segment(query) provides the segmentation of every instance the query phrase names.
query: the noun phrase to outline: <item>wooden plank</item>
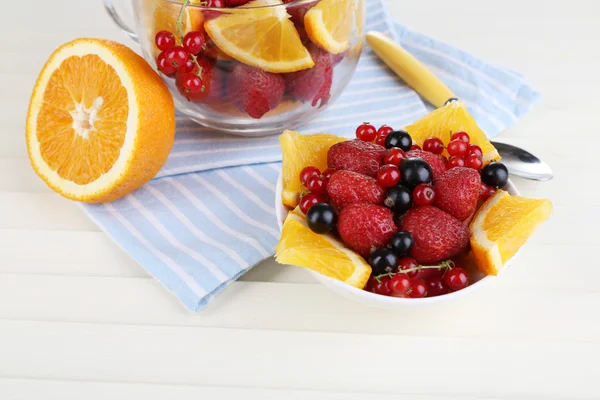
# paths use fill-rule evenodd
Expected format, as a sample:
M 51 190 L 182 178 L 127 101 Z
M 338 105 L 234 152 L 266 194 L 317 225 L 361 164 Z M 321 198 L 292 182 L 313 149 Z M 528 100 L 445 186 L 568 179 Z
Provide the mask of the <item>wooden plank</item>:
M 237 282 L 216 298 L 208 308 L 197 314 L 188 312 L 154 280 L 135 278 L 124 279 L 112 278 L 15 275 L 4 274 L 0 276 L 0 319 L 12 320 L 71 321 L 105 324 L 222 327 L 257 330 L 261 329 L 371 334 L 472 338 L 502 340 L 531 339 L 539 342 L 560 341 L 600 343 L 600 315 L 595 311 L 600 304 L 600 292 L 588 292 L 564 290 L 512 286 L 508 280 L 501 280 L 464 298 L 426 307 L 410 307 L 394 310 L 373 309 L 338 296 L 322 285 L 303 285 L 283 283 Z
M 98 324 L 0 321 L 0 375 L 15 378 L 53 379 L 249 387 L 253 388 L 330 390 L 355 392 L 420 393 L 447 395 L 468 393 L 477 396 L 490 395 L 520 398 L 527 396 L 553 397 L 558 393 L 569 394 L 573 400 L 600 392 L 600 382 L 597 378 L 596 360 L 600 357 L 600 349 L 597 343 L 573 342 L 555 342 L 551 344 L 534 339 L 505 341 L 494 338 L 436 338 L 420 336 L 333 334 L 327 333 L 237 329 L 187 328 Z M 385 359 L 405 361 L 393 363 L 393 367 L 369 369 L 371 360 L 381 355 L 383 346 Z M 435 386 L 430 380 L 435 376 Z
M 84 398 L 88 400 L 129 400 L 133 399 L 156 400 L 188 400 L 192 398 L 221 398 L 268 399 L 303 400 L 309 398 L 313 400 L 463 400 L 492 400 L 492 397 L 485 397 L 466 395 L 434 395 L 410 393 L 406 394 L 400 393 L 389 394 L 381 393 L 359 393 L 285 389 L 271 389 L 240 387 L 222 387 L 208 386 L 123 383 L 107 382 L 1 378 L 0 378 L 0 393 L 8 400 L 47 400 L 49 395 L 56 399 L 67 400 L 80 400 Z

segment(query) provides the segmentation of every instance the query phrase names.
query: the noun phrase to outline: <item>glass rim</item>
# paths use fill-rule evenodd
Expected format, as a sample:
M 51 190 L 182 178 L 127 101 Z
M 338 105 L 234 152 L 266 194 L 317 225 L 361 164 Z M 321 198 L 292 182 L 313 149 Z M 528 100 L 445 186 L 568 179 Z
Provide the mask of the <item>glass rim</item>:
M 275 4 L 265 5 L 246 7 L 222 8 L 218 8 L 189 3 L 187 7 L 198 9 L 214 11 L 218 11 L 224 13 L 235 12 L 244 10 L 248 10 L 270 8 L 284 7 L 285 8 L 298 6 L 298 5 L 314 3 L 321 0 L 296 0 L 290 3 Z M 171 3 L 177 5 L 183 5 L 183 0 L 165 0 L 166 2 Z

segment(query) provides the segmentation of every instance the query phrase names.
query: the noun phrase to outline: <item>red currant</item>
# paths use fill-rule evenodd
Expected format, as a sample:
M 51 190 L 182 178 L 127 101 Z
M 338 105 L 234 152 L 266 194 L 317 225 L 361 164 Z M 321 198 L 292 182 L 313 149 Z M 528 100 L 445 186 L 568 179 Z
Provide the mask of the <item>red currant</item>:
M 416 144 L 413 144 L 410 149 L 411 151 L 414 150 L 422 150 L 420 146 Z
M 450 157 L 447 163 L 447 169 L 451 169 L 455 167 L 463 167 L 465 166 L 465 162 L 463 158 L 462 157 L 452 156 L 454 157 Z
M 450 270 L 444 275 L 444 282 L 448 288 L 454 291 L 461 290 L 465 288 L 469 285 L 469 280 L 468 275 L 466 270 L 460 267 L 455 267 Z
M 476 155 L 481 158 L 483 157 L 483 153 L 481 147 L 477 145 L 470 144 L 468 147 L 468 155 Z
M 403 297 L 410 287 L 410 281 L 405 274 L 397 274 L 392 277 L 388 284 L 388 287 L 392 293 L 393 296 Z
M 202 51 L 205 44 L 206 40 L 204 36 L 201 32 L 197 31 L 193 31 L 187 33 L 184 38 L 182 43 L 184 48 L 188 53 L 196 55 Z
M 456 140 L 460 140 L 468 144 L 470 143 L 470 137 L 467 133 L 463 131 L 461 131 L 454 133 L 451 137 L 451 141 Z
M 442 140 L 436 137 L 431 137 L 427 139 L 426 139 L 423 145 L 423 150 L 426 151 L 436 154 L 442 154 L 444 147 Z
M 436 193 L 432 185 L 428 184 L 420 184 L 415 187 L 413 194 L 413 200 L 415 204 L 422 206 L 427 205 L 431 205 L 435 200 Z
M 448 152 L 451 156 L 455 156 L 464 157 L 467 155 L 468 151 L 468 144 L 461 140 L 453 140 L 448 144 L 447 148 Z
M 480 194 L 480 198 L 484 201 L 486 200 L 495 194 L 497 190 L 495 187 L 489 186 L 484 183 L 481 184 Z
M 198 76 L 192 73 L 188 73 L 183 77 L 182 84 L 183 88 L 186 93 L 193 94 L 199 93 L 202 89 L 203 85 L 202 79 Z
M 224 0 L 205 0 L 205 7 L 210 8 L 226 8 L 226 6 Z M 210 20 L 218 17 L 223 14 L 222 13 L 217 11 L 205 10 L 204 9 L 203 13 L 206 20 Z
M 395 147 L 389 150 L 388 150 L 383 159 L 384 164 L 389 165 L 394 165 L 398 167 L 399 167 L 402 159 L 406 158 L 406 154 L 405 153 L 402 149 Z
M 476 170 L 478 171 L 482 168 L 483 164 L 482 160 L 479 156 L 475 155 L 470 155 L 466 157 L 465 161 L 465 165 L 467 168 L 471 168 Z
M 158 49 L 164 51 L 169 49 L 176 45 L 176 41 L 175 37 L 170 31 L 163 30 L 156 33 L 155 38 L 155 43 Z
M 300 208 L 301 211 L 305 214 L 307 214 L 310 207 L 318 203 L 324 203 L 325 199 L 322 195 L 318 195 L 313 193 L 309 193 L 302 197 L 299 204 Z
M 386 276 L 379 278 L 379 281 L 375 281 L 373 285 L 372 290 L 374 293 L 386 296 L 390 296 L 391 292 L 391 291 L 388 285 L 390 278 Z
M 175 46 L 165 51 L 165 56 L 167 63 L 171 64 L 175 68 L 178 70 L 182 67 L 186 68 L 185 67 L 186 62 L 189 60 L 189 55 L 182 46 Z
M 318 175 L 316 176 L 311 176 L 308 180 L 306 184 L 307 188 L 309 189 L 311 193 L 318 194 L 322 194 L 326 193 L 327 185 L 327 181 L 322 177 Z
M 328 169 L 323 172 L 322 176 L 325 180 L 329 181 L 329 180 L 334 173 L 337 172 L 335 169 Z
M 381 145 L 381 146 L 385 146 L 385 142 L 387 137 L 392 130 L 394 129 L 386 125 L 382 125 L 377 131 L 377 134 L 375 139 L 375 143 Z
M 162 52 L 158 55 L 157 60 L 157 66 L 160 71 L 167 75 L 171 75 L 175 73 L 177 69 L 167 62 L 165 55 L 165 52 Z
M 300 174 L 300 180 L 305 186 L 308 182 L 308 179 L 313 176 L 318 176 L 321 174 L 319 169 L 313 166 L 308 166 L 303 169 Z
M 385 165 L 377 172 L 377 181 L 378 185 L 384 188 L 389 188 L 395 186 L 399 183 L 401 176 L 400 171 L 398 167 L 394 165 Z
M 410 288 L 407 294 L 409 298 L 422 298 L 427 296 L 427 288 L 426 284 L 424 280 L 413 280 L 410 284 Z
M 413 258 L 409 257 L 404 257 L 399 260 L 399 267 L 398 265 L 399 272 L 410 269 L 416 268 L 418 265 L 417 261 Z M 419 272 L 420 271 L 411 271 L 406 274 L 409 278 L 413 279 L 412 278 L 416 277 Z
M 368 123 L 364 123 L 356 128 L 356 137 L 360 140 L 367 142 L 372 142 L 376 139 L 377 132 L 376 128 L 372 125 Z
M 428 297 L 433 297 L 440 296 L 445 294 L 449 291 L 448 290 L 443 281 L 441 278 L 436 278 L 426 281 L 427 285 L 427 289 Z
M 195 68 L 195 62 L 193 61 L 191 57 L 189 57 L 185 64 L 179 67 L 178 72 L 183 73 L 187 73 L 192 72 Z

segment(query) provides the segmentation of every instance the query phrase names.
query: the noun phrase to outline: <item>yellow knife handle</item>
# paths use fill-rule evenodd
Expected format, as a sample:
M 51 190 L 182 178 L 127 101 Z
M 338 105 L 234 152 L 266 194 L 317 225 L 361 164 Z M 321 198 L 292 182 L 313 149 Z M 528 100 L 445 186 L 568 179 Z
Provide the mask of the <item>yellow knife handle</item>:
M 366 36 L 366 41 L 377 55 L 408 85 L 437 108 L 442 107 L 448 99 L 455 97 L 451 90 L 423 64 L 403 48 L 390 38 L 383 34 L 378 32 L 368 32 Z

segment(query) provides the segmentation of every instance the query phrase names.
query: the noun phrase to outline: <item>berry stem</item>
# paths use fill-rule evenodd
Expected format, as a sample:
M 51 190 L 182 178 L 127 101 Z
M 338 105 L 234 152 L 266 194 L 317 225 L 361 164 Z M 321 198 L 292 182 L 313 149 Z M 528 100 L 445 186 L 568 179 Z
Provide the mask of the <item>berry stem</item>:
M 184 34 L 183 31 L 183 16 L 186 8 L 189 4 L 191 0 L 184 0 L 181 7 L 178 18 L 176 23 L 177 27 L 178 34 L 182 43 L 183 43 Z
M 379 282 L 381 282 L 381 278 L 388 277 L 392 278 L 396 275 L 401 274 L 407 274 L 411 272 L 417 272 L 426 269 L 448 270 L 452 269 L 455 265 L 452 260 L 447 260 L 438 265 L 431 266 L 419 265 L 417 267 L 411 268 L 394 273 L 382 274 L 374 277 Z

